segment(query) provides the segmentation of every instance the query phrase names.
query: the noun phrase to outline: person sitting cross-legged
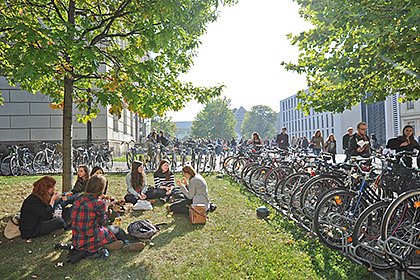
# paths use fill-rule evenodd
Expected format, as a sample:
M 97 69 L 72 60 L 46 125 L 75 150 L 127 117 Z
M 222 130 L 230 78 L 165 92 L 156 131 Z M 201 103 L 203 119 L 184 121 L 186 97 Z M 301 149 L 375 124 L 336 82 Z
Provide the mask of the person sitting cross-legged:
M 105 226 L 108 219 L 106 212 L 108 202 L 104 198 L 103 192 L 106 185 L 106 178 L 102 175 L 94 175 L 89 180 L 86 187 L 86 191 L 77 197 L 74 203 L 73 210 L 71 215 L 72 227 L 72 243 L 75 250 L 86 251 L 92 254 L 98 252 L 102 247 L 111 251 L 123 248 L 128 251 L 139 251 L 144 248 L 144 244 L 139 242 L 137 243 L 130 243 L 124 230 L 115 226 Z
M 206 212 L 209 208 L 209 202 L 208 189 L 206 181 L 202 176 L 195 171 L 192 167 L 187 165 L 182 168 L 182 170 L 184 177 L 182 180 L 177 180 L 176 184 L 180 187 L 180 191 L 184 194 L 185 198 L 177 200 L 169 206 L 169 211 L 176 213 L 185 214 L 189 214 L 189 206 L 192 204 L 204 204 L 206 207 Z

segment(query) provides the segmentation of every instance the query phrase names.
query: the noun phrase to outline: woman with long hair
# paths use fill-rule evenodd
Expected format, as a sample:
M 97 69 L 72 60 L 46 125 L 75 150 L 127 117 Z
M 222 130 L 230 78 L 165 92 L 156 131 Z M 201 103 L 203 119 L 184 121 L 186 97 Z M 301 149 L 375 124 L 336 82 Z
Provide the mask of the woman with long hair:
M 166 201 L 168 200 L 171 195 L 175 185 L 174 178 L 174 174 L 169 170 L 170 163 L 168 160 L 164 159 L 160 161 L 158 169 L 154 172 L 155 193 L 155 197 L 158 198 L 162 198 Z
M 420 150 L 420 144 L 416 141 L 414 137 L 415 133 L 414 131 L 414 127 L 410 125 L 405 125 L 407 126 L 404 126 L 402 135 L 399 136 L 395 138 L 389 139 L 386 147 L 390 149 L 397 151 L 395 152 L 408 151 L 414 151 L 416 148 L 419 152 Z M 408 167 L 412 167 L 412 162 L 411 158 L 403 158 L 404 162 Z M 418 167 L 420 167 L 420 152 L 417 158 L 417 163 Z
M 129 251 L 138 251 L 144 248 L 144 243 L 129 243 L 126 233 L 121 228 L 114 226 L 106 226 L 108 218 L 106 212 L 107 205 L 108 201 L 105 200 L 103 192 L 106 185 L 106 178 L 101 175 L 94 175 L 88 181 L 85 192 L 80 195 L 76 198 L 71 216 L 72 226 L 72 244 L 76 250 L 85 251 L 89 253 L 96 253 L 103 247 L 111 251 L 120 249 L 124 247 Z
M 77 174 L 77 179 L 71 191 L 73 194 L 84 192 L 85 189 L 89 178 L 89 168 L 85 165 L 81 165 L 78 167 Z
M 331 133 L 328 137 L 328 138 L 324 145 L 324 151 L 332 155 L 332 159 L 333 163 L 336 163 L 336 140 L 335 135 Z
M 147 198 L 146 193 L 147 189 L 146 182 L 146 175 L 144 169 L 143 162 L 135 160 L 137 161 L 133 161 L 130 172 L 127 174 L 126 179 L 127 193 L 124 198 L 125 201 L 134 204 L 136 204 L 139 199 L 143 200 Z
M 320 130 L 318 129 L 313 136 L 310 142 L 310 143 L 312 147 L 313 153 L 318 156 L 320 153 L 324 143 L 324 140 Z
M 28 239 L 39 236 L 45 235 L 57 229 L 65 228 L 67 226 L 65 222 L 62 218 L 53 218 L 53 207 L 55 202 L 60 198 L 55 189 L 56 181 L 53 177 L 45 176 L 33 183 L 33 188 L 32 192 L 24 201 L 21 208 L 21 217 L 20 226 L 19 224 L 22 239 Z
M 188 214 L 189 210 L 188 206 L 192 204 L 202 204 L 206 205 L 206 210 L 210 209 L 209 208 L 209 200 L 207 183 L 203 177 L 195 171 L 192 167 L 187 165 L 182 168 L 183 176 L 182 180 L 177 180 L 177 184 L 180 188 L 180 190 L 185 197 L 184 199 L 180 199 L 176 201 L 169 206 L 169 210 L 175 213 Z

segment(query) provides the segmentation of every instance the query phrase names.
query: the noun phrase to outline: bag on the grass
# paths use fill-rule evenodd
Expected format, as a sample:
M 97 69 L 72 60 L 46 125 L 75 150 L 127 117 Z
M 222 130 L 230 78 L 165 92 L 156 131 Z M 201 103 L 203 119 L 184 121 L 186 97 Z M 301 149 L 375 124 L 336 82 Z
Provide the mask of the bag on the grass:
M 135 221 L 129 224 L 127 230 L 130 236 L 135 237 L 141 239 L 151 239 L 159 230 L 155 225 L 148 220 L 138 220 L 140 221 Z
M 144 211 L 148 210 L 152 210 L 153 208 L 152 204 L 149 201 L 145 200 L 141 200 L 139 199 L 135 205 L 134 205 L 132 209 L 135 210 L 144 210 Z
M 13 239 L 20 236 L 21 234 L 19 227 L 20 219 L 20 214 L 16 214 L 9 220 L 4 230 L 4 236 L 8 239 Z
M 205 204 L 192 204 L 189 210 L 189 216 L 191 224 L 206 224 L 207 217 L 206 214 L 206 208 Z

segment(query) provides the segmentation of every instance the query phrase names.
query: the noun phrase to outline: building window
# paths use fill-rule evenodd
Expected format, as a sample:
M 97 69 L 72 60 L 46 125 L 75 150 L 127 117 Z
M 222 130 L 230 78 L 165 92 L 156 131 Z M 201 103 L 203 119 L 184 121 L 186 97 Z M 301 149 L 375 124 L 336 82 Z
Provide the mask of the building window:
M 127 109 L 124 109 L 123 112 L 123 133 L 126 134 L 127 134 L 128 122 L 127 123 L 128 115 Z
M 406 101 L 407 106 L 407 110 L 415 109 L 414 108 L 414 102 L 410 101 L 408 101 L 407 103 Z
M 119 129 L 118 130 L 119 119 L 118 117 L 114 115 L 113 118 L 113 129 L 114 131 L 118 131 Z

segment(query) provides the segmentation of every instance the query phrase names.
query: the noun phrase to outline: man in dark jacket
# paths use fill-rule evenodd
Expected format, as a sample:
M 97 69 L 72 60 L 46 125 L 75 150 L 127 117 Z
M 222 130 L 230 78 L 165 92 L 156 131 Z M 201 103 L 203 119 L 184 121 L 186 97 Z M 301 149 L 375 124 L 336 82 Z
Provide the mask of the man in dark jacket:
M 289 137 L 287 133 L 286 132 L 286 127 L 283 127 L 282 130 L 282 132 L 277 135 L 276 140 L 277 143 L 279 148 L 284 149 L 288 149 L 289 145 Z
M 343 150 L 346 156 L 345 160 L 343 161 L 347 162 L 350 158 L 350 156 L 348 150 L 350 138 L 351 137 L 353 133 L 353 128 L 348 126 L 347 133 L 343 135 L 342 140 L 342 144 Z
M 350 156 L 357 156 L 370 157 L 370 149 L 371 149 L 369 136 L 368 138 L 367 133 L 367 124 L 364 122 L 359 122 L 357 125 L 357 131 L 354 135 L 350 137 L 348 150 Z

